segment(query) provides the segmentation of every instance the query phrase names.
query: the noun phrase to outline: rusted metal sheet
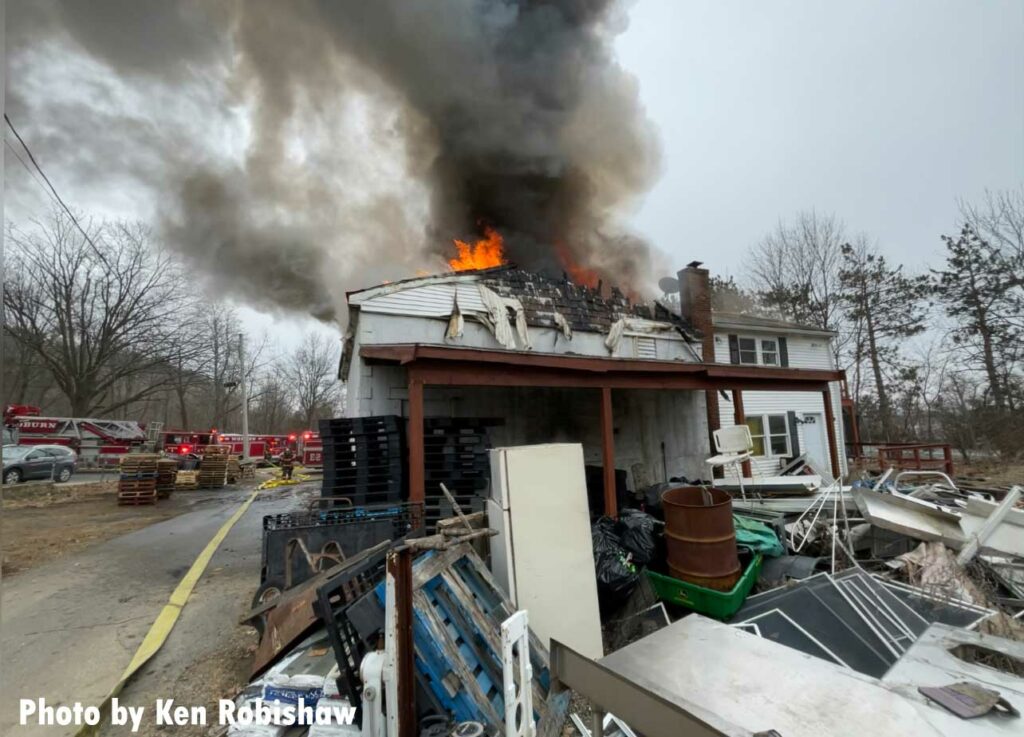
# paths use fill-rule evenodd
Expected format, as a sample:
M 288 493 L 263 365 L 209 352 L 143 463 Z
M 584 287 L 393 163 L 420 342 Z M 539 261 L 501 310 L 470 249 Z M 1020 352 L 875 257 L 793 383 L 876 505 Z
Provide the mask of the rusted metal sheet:
M 733 588 L 742 573 L 737 551 L 731 499 L 728 493 L 720 489 L 683 486 L 666 490 L 662 497 L 666 526 L 666 537 L 669 571 L 675 578 L 712 589 L 725 591 Z
M 300 640 L 318 621 L 312 605 L 317 595 L 317 589 L 312 587 L 271 610 L 266 616 L 263 635 L 254 656 L 251 674 L 251 678 L 258 677 L 285 651 L 294 643 Z

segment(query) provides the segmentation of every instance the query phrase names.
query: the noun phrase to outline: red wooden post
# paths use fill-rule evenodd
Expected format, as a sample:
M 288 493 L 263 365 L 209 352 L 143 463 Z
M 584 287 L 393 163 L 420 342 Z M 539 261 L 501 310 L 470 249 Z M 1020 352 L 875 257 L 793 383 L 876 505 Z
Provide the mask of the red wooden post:
M 921 462 L 920 447 L 916 445 L 913 449 L 913 453 L 914 465 L 915 470 L 922 470 Z
M 950 444 L 945 444 L 943 447 L 944 464 L 946 473 L 951 477 L 954 475 L 954 468 L 952 456 L 952 450 Z
M 398 712 L 398 737 L 415 737 L 417 730 L 415 706 L 415 679 L 413 617 L 413 579 L 412 552 L 409 548 L 403 547 L 389 553 L 386 561 L 387 573 L 394 581 L 394 587 L 396 618 L 396 673 L 398 702 L 394 707 Z
M 409 406 L 408 433 L 409 463 L 409 501 L 423 503 L 425 497 L 425 465 L 424 442 L 424 382 L 414 374 L 414 370 L 410 366 L 408 384 Z
M 732 391 L 732 395 L 734 410 L 734 423 L 738 426 L 745 425 L 746 423 L 742 392 L 737 389 Z M 742 473 L 745 477 L 752 477 L 752 473 L 750 460 L 748 459 L 743 461 L 741 465 Z M 712 448 L 712 453 L 717 452 Z
M 841 471 L 838 455 L 835 428 L 835 419 L 830 390 L 826 388 L 822 393 L 830 459 L 832 468 L 832 473 L 835 478 L 839 478 Z
M 613 419 L 611 389 L 607 386 L 601 388 L 601 420 L 605 515 L 614 519 L 618 517 L 614 457 Z

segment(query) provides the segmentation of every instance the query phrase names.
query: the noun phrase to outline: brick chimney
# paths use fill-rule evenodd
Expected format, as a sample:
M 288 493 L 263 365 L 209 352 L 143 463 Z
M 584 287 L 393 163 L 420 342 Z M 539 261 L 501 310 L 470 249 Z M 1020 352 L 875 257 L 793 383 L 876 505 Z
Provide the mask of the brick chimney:
M 702 358 L 705 363 L 714 363 L 714 341 L 709 270 L 700 268 L 701 262 L 693 261 L 677 273 L 680 295 L 680 312 L 683 318 L 688 321 L 692 328 L 701 333 L 702 347 Z M 714 453 L 713 433 L 720 428 L 720 417 L 718 393 L 712 390 L 706 390 L 705 395 L 709 453 Z M 720 468 L 716 468 L 713 475 L 721 476 Z
M 714 340 L 712 320 L 711 294 L 709 270 L 700 267 L 702 262 L 693 261 L 677 273 L 680 295 L 680 313 L 702 337 L 702 354 L 704 362 L 709 363 L 714 362 Z

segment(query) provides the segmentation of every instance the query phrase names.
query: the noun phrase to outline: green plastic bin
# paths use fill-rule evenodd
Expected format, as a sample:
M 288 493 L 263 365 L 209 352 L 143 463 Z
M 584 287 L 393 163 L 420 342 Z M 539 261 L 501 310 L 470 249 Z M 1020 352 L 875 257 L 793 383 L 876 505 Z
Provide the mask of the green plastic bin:
M 763 555 L 757 554 L 753 559 L 735 586 L 728 592 L 717 591 L 679 580 L 675 578 L 647 570 L 646 573 L 659 599 L 665 602 L 681 605 L 700 613 L 719 619 L 726 619 L 738 611 L 747 597 L 759 575 L 763 559 Z

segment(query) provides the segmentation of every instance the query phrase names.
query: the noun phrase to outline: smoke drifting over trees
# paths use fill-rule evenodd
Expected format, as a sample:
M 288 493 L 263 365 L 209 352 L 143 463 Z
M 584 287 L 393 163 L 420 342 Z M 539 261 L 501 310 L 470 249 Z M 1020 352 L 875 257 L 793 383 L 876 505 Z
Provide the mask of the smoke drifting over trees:
M 161 234 L 219 286 L 259 306 L 302 311 L 330 320 L 341 306 L 346 288 L 442 267 L 453 238 L 472 239 L 488 224 L 504 235 L 508 258 L 526 268 L 559 271 L 568 264 L 587 267 L 635 289 L 643 286 L 651 271 L 651 249 L 621 226 L 620 215 L 654 182 L 659 156 L 653 129 L 638 103 L 636 83 L 615 62 L 611 41 L 625 26 L 625 11 L 614 0 L 450 0 L 444 3 L 412 3 L 401 0 L 201 3 L 110 0 L 88 3 L 17 0 L 9 10 L 8 25 L 15 66 L 25 70 L 44 59 L 49 43 L 71 41 L 117 84 L 99 83 L 56 104 L 43 99 L 41 76 L 11 74 L 11 109 L 31 132 L 45 131 L 46 156 L 79 169 L 79 179 L 109 168 L 153 190 Z M 106 95 L 145 96 L 149 115 L 116 116 Z M 75 127 L 90 137 L 88 157 L 75 147 Z

